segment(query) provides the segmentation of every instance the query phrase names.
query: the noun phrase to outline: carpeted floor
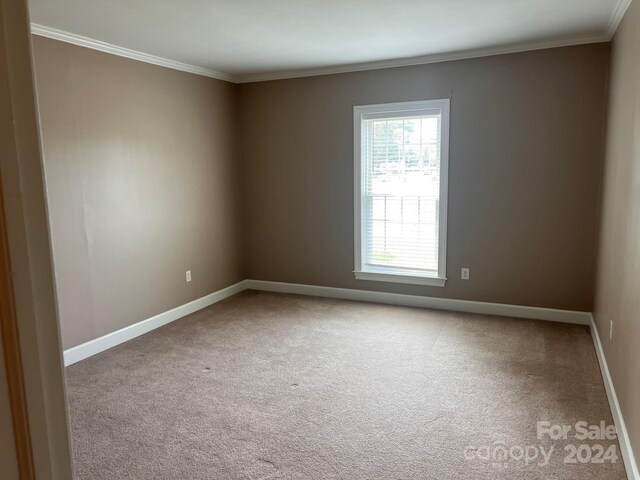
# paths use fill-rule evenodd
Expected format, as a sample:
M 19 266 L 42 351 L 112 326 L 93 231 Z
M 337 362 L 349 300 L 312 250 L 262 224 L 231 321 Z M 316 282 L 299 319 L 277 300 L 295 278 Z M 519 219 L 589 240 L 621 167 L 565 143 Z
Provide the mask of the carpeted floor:
M 615 463 L 563 463 L 573 446 L 589 445 L 579 451 L 579 459 L 599 458 L 597 444 L 618 449 L 616 440 L 576 440 L 570 432 L 567 440 L 537 439 L 536 422 L 573 426 L 578 421 L 613 424 L 588 328 L 580 326 L 248 291 L 66 369 L 77 479 L 244 479 L 357 480 L 390 479 L 486 480 L 501 479 L 559 479 L 602 480 L 626 478 L 621 458 Z

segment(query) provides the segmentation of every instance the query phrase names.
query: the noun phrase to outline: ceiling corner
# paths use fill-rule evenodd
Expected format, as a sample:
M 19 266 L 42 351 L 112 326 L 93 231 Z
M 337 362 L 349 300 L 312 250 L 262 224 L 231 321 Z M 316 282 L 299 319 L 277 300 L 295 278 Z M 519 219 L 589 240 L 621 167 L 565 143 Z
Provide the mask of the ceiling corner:
M 633 0 L 619 0 L 614 10 L 611 15 L 607 28 L 607 34 L 610 41 L 615 34 L 615 33 L 627 10 L 631 4 Z

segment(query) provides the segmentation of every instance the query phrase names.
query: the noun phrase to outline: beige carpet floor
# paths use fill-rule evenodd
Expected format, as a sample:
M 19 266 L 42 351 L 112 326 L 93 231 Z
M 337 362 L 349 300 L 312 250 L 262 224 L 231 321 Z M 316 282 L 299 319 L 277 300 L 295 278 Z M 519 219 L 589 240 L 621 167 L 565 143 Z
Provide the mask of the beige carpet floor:
M 621 457 L 617 462 L 564 464 L 567 444 L 613 446 L 620 455 L 616 441 L 588 441 L 537 439 L 537 421 L 573 425 L 579 421 L 613 423 L 588 328 L 545 322 L 418 309 L 288 295 L 247 291 L 157 330 L 67 368 L 67 376 L 76 473 L 78 479 L 247 479 L 363 480 L 380 479 L 557 479 L 604 480 L 625 478 Z M 500 445 L 508 450 L 506 461 L 500 454 Z M 550 455 L 545 465 L 540 446 Z

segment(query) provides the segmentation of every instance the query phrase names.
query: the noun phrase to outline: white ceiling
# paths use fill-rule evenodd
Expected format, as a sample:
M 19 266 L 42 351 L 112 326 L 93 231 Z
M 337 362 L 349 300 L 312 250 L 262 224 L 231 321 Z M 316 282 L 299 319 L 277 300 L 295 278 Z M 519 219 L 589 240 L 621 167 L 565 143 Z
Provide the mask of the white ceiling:
M 246 81 L 390 66 L 556 46 L 608 40 L 631 0 L 29 0 L 35 33 L 133 57 L 140 51 L 139 59 L 171 66 L 176 68 L 194 66 L 193 71 L 236 81 Z

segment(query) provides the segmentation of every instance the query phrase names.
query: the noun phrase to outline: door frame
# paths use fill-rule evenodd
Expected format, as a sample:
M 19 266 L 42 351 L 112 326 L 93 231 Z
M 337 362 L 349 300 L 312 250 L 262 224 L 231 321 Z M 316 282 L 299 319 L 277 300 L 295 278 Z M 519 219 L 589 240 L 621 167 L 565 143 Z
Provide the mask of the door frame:
M 20 479 L 35 479 L 31 438 L 27 410 L 27 404 L 22 365 L 21 351 L 19 338 L 18 325 L 15 308 L 11 272 L 2 189 L 0 184 L 0 334 L 2 341 L 2 350 L 4 357 L 5 372 L 11 415 L 17 468 Z
M 18 479 L 69 480 L 73 477 L 63 363 L 53 277 L 50 237 L 33 70 L 29 14 L 26 0 L 0 0 L 0 302 L 0 325 L 2 360 L 5 365 L 2 380 L 6 385 L 9 407 L 2 410 L 10 410 Z M 16 472 L 11 472 L 3 478 L 13 479 Z

